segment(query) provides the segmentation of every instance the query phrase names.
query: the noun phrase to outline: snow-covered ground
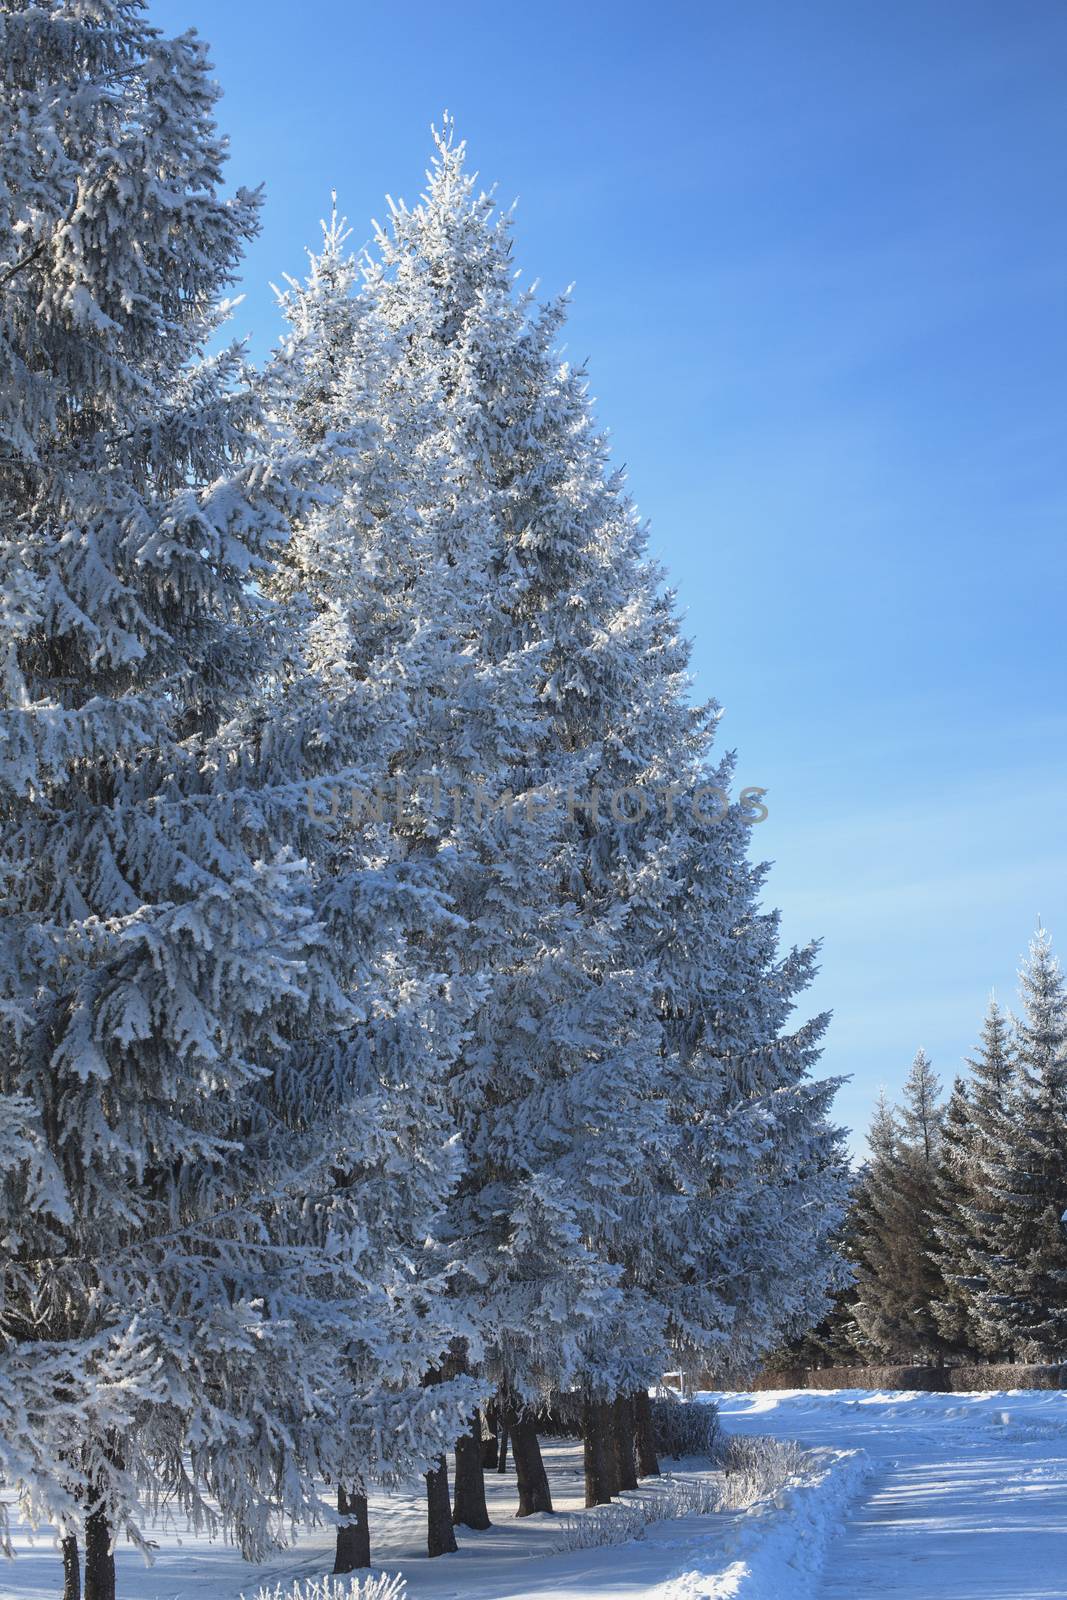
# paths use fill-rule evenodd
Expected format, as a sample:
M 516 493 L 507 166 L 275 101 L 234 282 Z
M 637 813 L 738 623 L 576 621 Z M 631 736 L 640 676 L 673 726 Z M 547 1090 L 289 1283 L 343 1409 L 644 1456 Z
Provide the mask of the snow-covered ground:
M 640 1539 L 610 1548 L 563 1551 L 570 1514 L 584 1517 L 581 1448 L 575 1442 L 546 1440 L 542 1442 L 558 1515 L 515 1519 L 516 1494 L 513 1474 L 485 1476 L 492 1528 L 482 1533 L 458 1529 L 459 1554 L 429 1560 L 425 1555 L 425 1509 L 418 1492 L 374 1496 L 370 1509 L 375 1564 L 405 1574 L 409 1600 L 537 1600 L 546 1594 L 564 1600 L 588 1596 L 603 1600 L 693 1600 L 703 1595 L 757 1597 L 777 1593 L 772 1581 L 775 1571 L 816 1572 L 820 1548 L 862 1472 L 862 1457 L 827 1448 L 813 1452 L 802 1483 L 747 1511 L 683 1517 L 649 1526 Z M 333 1538 L 328 1529 L 308 1533 L 295 1548 L 261 1567 L 248 1567 L 232 1550 L 165 1528 L 154 1530 L 160 1545 L 152 1568 L 131 1548 L 121 1548 L 117 1560 L 119 1600 L 235 1600 L 243 1592 L 251 1598 L 260 1586 L 325 1574 L 331 1566 Z M 0 1564 L 0 1600 L 53 1600 L 59 1591 L 59 1558 L 47 1533 L 31 1542 L 19 1537 L 17 1560 Z M 676 1480 L 716 1476 L 694 1461 L 669 1465 Z M 748 1568 L 761 1573 L 760 1588 L 739 1585 Z M 638 1496 L 663 1492 L 653 1481 Z
M 559 1518 L 514 1519 L 514 1479 L 487 1474 L 493 1528 L 484 1533 L 459 1532 L 460 1554 L 430 1561 L 420 1553 L 425 1515 L 417 1493 L 377 1497 L 371 1510 L 376 1562 L 404 1573 L 412 1600 L 695 1600 L 1067 1600 L 1067 1393 L 936 1395 L 790 1391 L 718 1396 L 727 1430 L 797 1439 L 811 1449 L 804 1481 L 747 1511 L 688 1517 L 649 1526 L 642 1538 L 617 1547 L 563 1553 Z M 327 1572 L 333 1543 L 328 1529 L 309 1533 L 296 1548 L 261 1568 L 250 1568 L 231 1550 L 160 1528 L 158 1557 L 150 1569 L 128 1548 L 118 1555 L 121 1600 L 234 1600 L 266 1583 Z M 17 1561 L 0 1565 L 0 1600 L 49 1600 L 59 1592 L 59 1561 L 48 1536 L 19 1537 Z M 569 1442 L 545 1441 L 557 1509 L 579 1514 L 582 1496 L 580 1450 Z M 676 1475 L 692 1476 L 697 1466 L 688 1462 Z
M 718 1396 L 727 1429 L 795 1438 L 807 1444 L 860 1447 L 872 1465 L 867 1491 L 850 1509 L 827 1557 L 816 1600 L 1063 1600 L 1067 1595 L 1067 1394 L 1059 1391 L 945 1395 L 848 1391 L 827 1393 L 791 1392 Z M 767 1600 L 789 1600 L 789 1589 L 768 1592 Z

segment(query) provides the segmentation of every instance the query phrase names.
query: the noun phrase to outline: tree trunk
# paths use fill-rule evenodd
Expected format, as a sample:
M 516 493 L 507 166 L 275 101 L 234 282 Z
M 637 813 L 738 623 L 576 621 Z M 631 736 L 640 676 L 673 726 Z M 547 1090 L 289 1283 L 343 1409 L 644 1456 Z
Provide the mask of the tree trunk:
M 476 1411 L 472 1418 L 470 1431 L 457 1439 L 455 1446 L 455 1474 L 452 1519 L 454 1524 L 476 1529 L 488 1529 L 491 1525 L 486 1505 L 480 1419 Z
M 637 1489 L 638 1485 L 634 1446 L 634 1419 L 632 1406 L 628 1396 L 620 1394 L 616 1396 L 612 1406 L 612 1440 L 619 1486 L 621 1490 Z
M 62 1539 L 61 1545 L 63 1566 L 63 1600 L 81 1600 L 81 1575 L 78 1543 L 76 1535 L 68 1535 Z
M 498 1436 L 498 1449 L 497 1472 L 503 1475 L 507 1470 L 508 1436 L 508 1428 L 501 1420 Z
M 439 1461 L 438 1466 L 425 1474 L 427 1490 L 427 1539 L 428 1557 L 434 1557 L 457 1551 L 458 1547 L 454 1532 L 449 1494 L 447 1462 L 443 1455 Z
M 615 1448 L 614 1429 L 614 1413 L 612 1401 L 605 1401 L 600 1404 L 601 1418 L 600 1427 L 604 1441 L 606 1479 L 609 1494 L 614 1497 L 620 1493 L 621 1485 L 617 1452 Z
M 609 1460 L 612 1456 L 609 1431 L 605 1425 L 607 1408 L 602 1402 L 587 1400 L 583 1402 L 582 1420 L 585 1478 L 585 1503 L 587 1507 L 610 1503 L 612 1493 Z
M 641 1477 L 659 1476 L 660 1472 L 653 1434 L 651 1403 L 647 1390 L 637 1390 L 632 1397 L 634 1416 L 638 1472 Z
M 535 1423 L 529 1414 L 517 1408 L 510 1408 L 507 1414 L 519 1494 L 518 1518 L 536 1513 L 553 1511 L 549 1484 L 540 1449 Z
M 337 1492 L 337 1509 L 339 1514 L 351 1518 L 349 1525 L 337 1527 L 334 1574 L 343 1574 L 369 1566 L 371 1562 L 369 1529 L 368 1506 L 366 1495 L 358 1492 L 348 1492 L 339 1484 Z
M 85 1525 L 85 1573 L 84 1600 L 115 1600 L 115 1567 L 114 1554 L 111 1548 L 111 1530 L 106 1511 L 98 1506 L 87 1514 Z
M 484 1469 L 495 1469 L 497 1465 L 498 1450 L 497 1431 L 497 1410 L 495 1402 L 490 1401 L 484 1409 L 483 1416 L 485 1435 L 482 1440 L 482 1461 Z

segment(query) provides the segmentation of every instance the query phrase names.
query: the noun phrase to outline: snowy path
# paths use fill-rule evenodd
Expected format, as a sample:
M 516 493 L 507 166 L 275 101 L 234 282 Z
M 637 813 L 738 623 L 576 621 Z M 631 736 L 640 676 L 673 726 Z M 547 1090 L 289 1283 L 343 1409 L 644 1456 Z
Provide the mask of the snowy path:
M 843 1392 L 832 1394 L 794 1393 L 723 1397 L 725 1426 L 738 1431 L 773 1433 L 810 1444 L 859 1445 L 868 1453 L 874 1469 L 865 1498 L 853 1507 L 829 1552 L 816 1600 L 1064 1600 L 1067 1595 L 1067 1396 L 1060 1393 L 983 1395 L 884 1395 Z

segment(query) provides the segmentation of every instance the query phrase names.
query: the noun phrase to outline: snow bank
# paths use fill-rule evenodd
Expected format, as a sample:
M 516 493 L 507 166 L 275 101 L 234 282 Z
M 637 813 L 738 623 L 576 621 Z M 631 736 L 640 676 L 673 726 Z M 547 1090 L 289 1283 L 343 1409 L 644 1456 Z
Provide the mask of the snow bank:
M 904 1426 L 911 1437 L 928 1430 L 940 1439 L 949 1431 L 956 1438 L 988 1438 L 994 1429 L 1001 1438 L 1006 1428 L 1020 1438 L 1067 1438 L 1067 1391 L 1040 1390 L 952 1392 L 873 1390 L 812 1391 L 804 1389 L 715 1394 L 696 1398 L 715 1404 L 728 1430 L 785 1433 L 806 1443 L 837 1443 L 844 1431 L 863 1435 L 865 1444 L 872 1434 L 890 1434 Z
M 766 1600 L 805 1600 L 815 1593 L 831 1539 L 840 1528 L 849 1506 L 862 1492 L 871 1468 L 864 1451 L 822 1449 L 810 1452 L 806 1460 L 805 1481 L 778 1493 L 771 1501 L 758 1504 L 733 1518 L 717 1539 L 707 1539 L 707 1550 L 694 1566 L 649 1593 L 649 1600 Z

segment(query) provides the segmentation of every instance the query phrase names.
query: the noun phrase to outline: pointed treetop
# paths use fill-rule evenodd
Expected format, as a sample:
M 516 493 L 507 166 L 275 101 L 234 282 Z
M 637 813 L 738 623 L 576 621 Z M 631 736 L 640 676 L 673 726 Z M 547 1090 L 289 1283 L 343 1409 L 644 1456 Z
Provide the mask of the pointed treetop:
M 868 1136 L 870 1148 L 873 1156 L 887 1155 L 894 1149 L 898 1133 L 897 1114 L 889 1101 L 884 1084 L 880 1089 Z
M 934 1155 L 941 1118 L 941 1110 L 937 1104 L 940 1094 L 940 1082 L 925 1051 L 920 1047 L 915 1056 L 904 1089 L 904 1105 L 901 1115 L 901 1123 L 906 1139 L 915 1146 L 925 1161 L 930 1161 Z
M 338 259 L 344 255 L 344 247 L 351 234 L 346 217 L 339 214 L 337 206 L 337 190 L 331 190 L 331 208 L 328 222 L 324 219 L 319 219 L 323 237 L 322 257 Z M 314 252 L 309 249 L 308 254 L 312 261 L 316 260 Z
M 1016 1028 L 1018 1054 L 1025 1074 L 1049 1081 L 1067 1079 L 1067 998 L 1062 971 L 1058 959 L 1053 955 L 1050 934 L 1040 925 L 1030 944 L 1027 960 L 1020 973 L 1020 989 L 1024 1013 Z

